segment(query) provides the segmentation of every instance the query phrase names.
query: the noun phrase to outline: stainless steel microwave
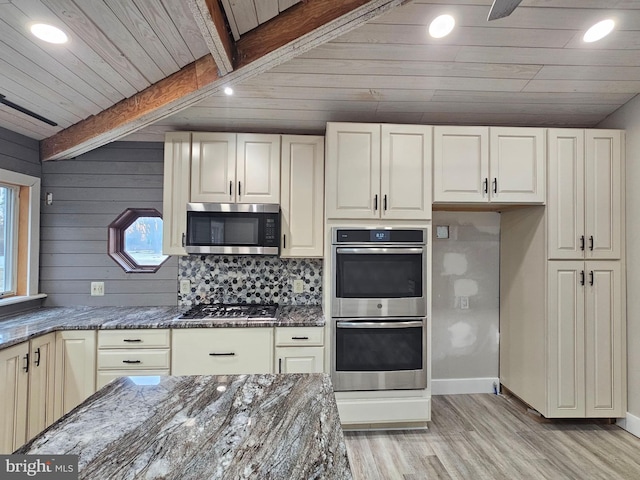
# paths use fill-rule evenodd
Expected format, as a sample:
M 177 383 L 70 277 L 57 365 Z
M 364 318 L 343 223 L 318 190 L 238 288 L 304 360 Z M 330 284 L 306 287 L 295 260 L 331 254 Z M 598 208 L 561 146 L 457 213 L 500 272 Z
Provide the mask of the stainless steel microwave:
M 197 254 L 238 254 L 279 255 L 280 221 L 280 209 L 278 204 L 242 204 L 220 203 L 187 203 L 187 225 L 185 239 L 185 249 L 188 253 Z

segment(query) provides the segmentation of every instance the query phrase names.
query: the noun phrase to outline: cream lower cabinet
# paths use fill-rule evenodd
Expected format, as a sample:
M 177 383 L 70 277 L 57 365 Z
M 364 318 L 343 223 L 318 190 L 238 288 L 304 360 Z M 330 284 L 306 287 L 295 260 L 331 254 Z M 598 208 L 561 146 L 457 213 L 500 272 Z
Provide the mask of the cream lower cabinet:
M 275 362 L 274 369 L 276 373 L 319 373 L 324 372 L 324 327 L 276 327 L 275 332 Z
M 95 375 L 96 371 L 96 331 L 69 330 L 56 332 L 56 355 L 54 414 L 57 419 L 67 413 L 81 403 L 96 391 Z
M 323 257 L 324 197 L 324 137 L 318 136 L 290 135 L 282 135 L 281 169 L 281 244 L 280 257 Z
M 0 399 L 2 407 L 0 411 L 0 454 L 10 454 L 26 441 L 27 404 L 28 392 L 28 361 L 29 345 L 27 341 L 21 344 L 0 350 Z
M 54 422 L 57 418 L 54 411 L 55 379 L 55 358 L 56 336 L 54 332 L 31 339 L 29 345 L 29 378 L 27 440 L 32 438 Z
M 624 202 L 622 174 L 622 154 L 623 132 L 614 130 L 550 129 L 548 133 L 549 157 L 549 184 L 548 213 L 549 242 L 548 259 L 620 259 L 622 252 L 622 223 Z
M 163 202 L 163 240 L 162 249 L 164 255 L 187 255 L 184 246 L 184 236 L 186 232 L 186 205 L 190 201 L 191 137 L 191 132 L 170 132 L 165 135 L 164 153 Z
M 56 418 L 54 414 L 55 344 L 55 332 L 34 338 L 28 342 L 0 351 L 0 364 L 3 368 L 0 372 L 0 382 L 2 406 L 0 413 L 0 453 L 10 453 L 53 423 Z
M 172 348 L 171 375 L 177 375 L 241 374 L 258 373 L 273 373 L 273 328 L 258 328 L 244 328 L 172 329 Z
M 434 203 L 475 203 L 544 204 L 546 199 L 546 160 L 544 128 L 438 126 L 434 128 L 434 169 L 433 178 L 434 188 L 433 195 Z
M 622 270 L 620 263 L 613 261 L 554 261 L 549 263 L 549 279 L 548 288 L 549 302 L 548 331 L 549 405 L 547 417 L 621 417 L 625 414 L 623 397 L 626 393 L 623 376 L 623 326 L 622 299 L 623 295 Z
M 432 127 L 420 125 L 363 124 L 353 123 L 328 123 L 326 133 L 326 219 L 378 219 L 431 220 L 431 173 L 432 169 L 431 156 Z
M 105 385 L 114 379 L 123 376 L 156 376 L 169 375 L 170 363 L 170 329 L 127 329 L 125 330 L 103 330 L 98 332 L 98 343 L 96 385 L 98 389 Z

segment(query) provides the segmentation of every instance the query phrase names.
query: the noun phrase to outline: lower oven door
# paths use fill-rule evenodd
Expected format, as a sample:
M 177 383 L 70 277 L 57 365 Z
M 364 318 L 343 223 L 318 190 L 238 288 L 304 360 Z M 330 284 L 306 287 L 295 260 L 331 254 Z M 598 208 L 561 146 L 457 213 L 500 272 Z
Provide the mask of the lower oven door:
M 423 318 L 363 318 L 351 319 L 341 318 L 332 320 L 333 333 L 332 338 L 332 379 L 335 391 L 423 389 L 428 386 L 427 367 L 427 319 Z

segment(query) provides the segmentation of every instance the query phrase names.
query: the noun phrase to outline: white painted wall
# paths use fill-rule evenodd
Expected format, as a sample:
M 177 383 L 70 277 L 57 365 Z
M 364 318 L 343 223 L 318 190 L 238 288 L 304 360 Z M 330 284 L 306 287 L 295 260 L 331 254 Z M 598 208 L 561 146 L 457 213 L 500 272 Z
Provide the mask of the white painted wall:
M 493 212 L 433 212 L 432 285 L 432 384 L 433 394 L 491 392 L 493 383 L 498 376 L 499 343 L 498 339 L 499 319 L 499 264 L 500 214 Z M 438 225 L 449 225 L 449 239 L 435 239 Z M 468 299 L 468 308 L 463 308 L 465 301 L 463 297 Z
M 638 220 L 640 216 L 640 165 L 640 95 L 631 100 L 600 124 L 597 128 L 617 128 L 626 130 L 626 258 L 627 286 L 627 340 L 628 412 L 635 418 L 640 417 L 640 350 L 638 346 L 640 342 L 640 289 L 640 224 Z M 637 432 L 640 434 L 640 424 Z

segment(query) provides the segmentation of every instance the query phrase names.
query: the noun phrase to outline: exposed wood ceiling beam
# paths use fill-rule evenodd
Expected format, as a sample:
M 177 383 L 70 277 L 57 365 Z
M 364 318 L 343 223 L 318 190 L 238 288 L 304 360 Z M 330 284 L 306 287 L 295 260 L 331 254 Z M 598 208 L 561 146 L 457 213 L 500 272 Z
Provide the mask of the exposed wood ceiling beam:
M 227 29 L 224 14 L 217 0 L 190 0 L 189 5 L 200 30 L 215 62 L 219 69 L 221 75 L 225 75 L 233 70 L 234 43 Z
M 236 45 L 238 58 L 234 70 L 223 77 L 218 75 L 216 65 L 209 55 L 202 58 L 137 94 L 42 141 L 40 146 L 41 160 L 52 160 L 73 157 L 119 139 L 159 120 L 191 106 L 218 92 L 225 86 L 242 82 L 333 39 L 410 0 L 304 0 L 280 15 L 242 36 Z

